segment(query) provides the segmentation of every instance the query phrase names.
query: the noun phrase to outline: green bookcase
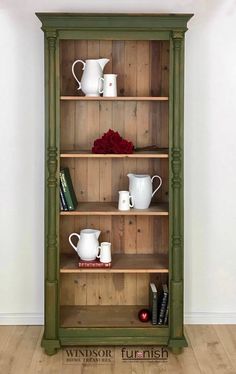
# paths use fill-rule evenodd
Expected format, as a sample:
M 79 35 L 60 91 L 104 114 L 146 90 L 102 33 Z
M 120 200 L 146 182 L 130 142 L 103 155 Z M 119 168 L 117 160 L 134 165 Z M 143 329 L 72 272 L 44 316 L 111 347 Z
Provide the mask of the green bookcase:
M 45 161 L 45 187 L 46 191 L 45 206 L 45 328 L 42 344 L 47 354 L 54 354 L 61 346 L 78 345 L 167 345 L 177 354 L 186 344 L 183 326 L 183 140 L 184 72 L 184 39 L 190 14 L 113 14 L 37 13 L 45 36 L 45 134 L 46 138 Z M 118 73 L 118 98 L 88 98 L 79 90 L 71 72 L 71 65 L 76 59 L 109 57 L 110 61 L 105 68 L 105 73 Z M 77 266 L 78 256 L 69 245 L 68 238 L 70 233 L 77 232 L 86 227 L 99 228 L 102 232 L 100 240 L 112 242 L 113 265 L 111 269 L 82 269 Z M 128 172 L 161 175 L 164 184 L 155 196 L 149 209 L 124 212 L 117 211 L 118 190 L 128 190 Z M 148 305 L 149 281 L 161 281 L 169 284 L 169 321 L 167 326 L 157 326 L 139 321 L 137 315 L 140 308 Z M 154 144 L 160 147 L 158 151 L 147 152 L 138 150 L 131 155 L 95 155 L 91 153 L 92 142 L 110 128 L 118 131 L 126 138 L 132 141 L 138 149 Z M 79 203 L 75 211 L 60 212 L 59 201 L 59 167 L 69 167 L 74 188 Z

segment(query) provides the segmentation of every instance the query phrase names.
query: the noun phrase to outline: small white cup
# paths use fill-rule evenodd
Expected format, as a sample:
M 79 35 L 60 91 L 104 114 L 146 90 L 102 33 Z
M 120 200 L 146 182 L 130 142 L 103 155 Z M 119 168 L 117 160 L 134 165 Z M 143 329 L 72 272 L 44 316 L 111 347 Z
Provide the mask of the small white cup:
M 103 93 L 103 97 L 116 97 L 117 95 L 117 82 L 116 84 L 117 75 L 115 74 L 104 74 L 103 78 L 101 77 L 100 79 L 103 83 L 103 89 L 100 90 L 99 93 Z
M 129 192 L 130 191 L 119 191 L 119 196 L 118 209 L 121 211 L 129 211 L 130 209 L 130 208 L 134 207 L 134 205 L 132 197 Z
M 96 257 L 100 259 L 100 262 L 105 263 L 110 263 L 111 261 L 111 243 L 107 242 L 102 242 L 100 246 L 98 247 L 100 254 Z

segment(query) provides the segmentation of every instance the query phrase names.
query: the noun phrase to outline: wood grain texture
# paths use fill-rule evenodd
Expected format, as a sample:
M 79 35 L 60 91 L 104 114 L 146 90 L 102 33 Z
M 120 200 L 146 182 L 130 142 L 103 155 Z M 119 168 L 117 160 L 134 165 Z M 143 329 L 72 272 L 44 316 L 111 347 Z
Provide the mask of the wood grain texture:
M 69 255 L 61 255 L 60 268 L 60 273 L 108 273 L 106 274 L 113 273 L 158 273 L 156 272 L 164 273 L 168 273 L 168 260 L 167 255 L 139 254 L 116 254 L 113 250 L 112 259 L 112 268 L 79 268 L 78 263 L 79 259 L 77 255 L 73 256 Z
M 106 321 L 106 327 L 144 327 L 143 323 L 139 321 L 138 316 L 138 311 L 143 308 L 148 306 L 143 305 L 131 306 L 86 306 L 80 305 L 82 306 L 65 306 L 61 307 L 61 327 L 104 327 L 104 321 Z M 149 322 L 145 324 L 145 327 L 150 328 L 166 328 L 154 326 Z
M 102 231 L 100 241 L 111 241 L 113 253 L 121 254 L 113 257 L 114 266 L 110 271 L 76 269 L 72 264 L 62 266 L 61 281 L 61 297 L 60 301 L 62 305 L 136 305 L 147 304 L 148 298 L 149 273 L 168 272 L 166 257 L 168 253 L 168 206 L 159 202 L 168 203 L 168 132 L 164 128 L 168 127 L 168 111 L 162 107 L 168 108 L 168 79 L 162 77 L 168 67 L 168 54 L 162 59 L 168 43 L 143 41 L 101 41 L 97 40 L 83 41 L 76 40 L 73 45 L 65 46 L 68 41 L 62 41 L 61 53 L 71 47 L 70 58 L 78 59 L 80 52 L 83 59 L 105 57 L 111 59 L 105 68 L 105 73 L 118 73 L 117 85 L 119 98 L 87 98 L 80 92 L 75 93 L 77 84 L 71 80 L 70 65 L 63 66 L 63 79 L 70 77 L 66 86 L 61 85 L 61 165 L 70 167 L 72 180 L 79 203 L 76 212 L 61 212 L 60 227 L 60 240 L 61 252 L 69 255 L 75 253 L 68 243 L 68 237 L 71 232 L 78 232 L 85 227 L 98 228 Z M 132 210 L 128 212 L 117 211 L 118 190 L 128 190 L 128 180 L 127 176 L 129 172 L 163 176 L 163 187 L 153 199 L 153 205 L 147 210 Z M 161 149 L 156 152 L 137 152 L 131 155 L 94 155 L 90 151 L 94 140 L 110 129 L 116 130 L 125 138 L 132 141 L 137 148 L 157 144 Z M 81 67 L 77 66 L 76 71 L 81 78 Z M 155 64 L 159 64 L 157 73 L 155 69 Z M 141 256 L 143 264 L 139 265 Z M 134 262 L 132 255 L 137 257 Z
M 111 242 L 112 249 L 112 253 L 129 254 L 127 253 L 148 254 L 155 254 L 158 259 L 159 254 L 168 255 L 168 229 L 164 229 L 168 224 L 168 216 L 156 216 L 154 221 L 153 217 L 145 216 L 133 216 L 131 222 L 136 229 L 133 232 L 134 237 L 126 242 L 126 237 L 128 232 L 125 226 L 130 224 L 125 219 L 126 217 L 118 215 L 119 216 L 98 216 L 97 227 L 102 231 L 99 240 Z M 88 220 L 89 216 L 61 216 L 61 230 L 60 241 L 61 253 L 73 255 L 75 254 L 74 250 L 70 245 L 68 239 L 70 234 L 73 232 L 79 233 L 82 229 L 89 228 L 92 222 Z M 154 222 L 157 229 L 154 230 Z M 135 220 L 137 223 L 133 224 Z M 75 239 L 75 246 L 77 243 Z
M 79 202 L 105 202 L 100 192 L 100 188 L 106 188 L 101 185 L 107 184 L 106 189 L 109 189 L 109 197 L 110 201 L 118 201 L 118 191 L 123 190 L 128 190 L 129 184 L 127 173 L 142 174 L 147 174 L 151 176 L 158 175 L 162 177 L 163 183 L 161 187 L 152 199 L 152 203 L 167 203 L 169 198 L 168 169 L 168 159 L 150 158 L 141 159 L 131 158 L 113 158 L 109 159 L 89 158 L 82 159 L 81 158 L 67 158 L 61 158 L 61 166 L 66 167 L 72 167 L 76 170 L 73 178 L 72 176 L 72 180 L 75 192 Z M 158 183 L 154 180 L 153 189 Z M 74 164 L 69 162 L 73 159 Z
M 76 363 L 69 365 L 62 360 L 63 351 L 54 356 L 50 357 L 45 354 L 40 345 L 43 332 L 42 326 L 31 326 L 27 327 L 17 326 L 0 326 L 0 353 L 1 357 L 0 366 L 0 372 L 8 374 L 21 374 L 25 373 L 30 374 L 41 373 L 45 374 L 58 373 L 64 373 L 68 374 L 81 373 L 97 374 L 101 371 L 106 374 L 120 374 L 121 372 L 125 374 L 154 374 L 158 373 L 171 374 L 205 374 L 220 373 L 231 374 L 235 373 L 235 368 L 230 365 L 236 353 L 235 340 L 235 325 L 204 326 L 208 331 L 208 337 L 212 332 L 214 344 L 208 345 L 209 341 L 204 334 L 202 339 L 202 326 L 186 325 L 189 340 L 189 347 L 184 349 L 182 355 L 174 356 L 169 350 L 169 356 L 167 362 L 139 362 L 137 363 L 123 362 L 121 356 L 121 347 L 115 347 L 115 362 L 111 364 L 100 365 L 95 363 L 89 364 Z M 202 344 L 202 351 L 201 355 L 195 353 L 194 348 L 197 338 L 201 338 Z M 226 361 L 218 351 L 219 345 L 227 356 Z M 131 346 L 129 349 L 142 350 L 144 346 Z M 194 340 L 192 340 L 192 333 L 194 330 Z M 207 365 L 211 359 L 211 366 Z M 216 369 L 216 365 L 220 361 L 219 365 Z
M 84 203 L 80 202 L 76 210 L 72 211 L 61 211 L 60 214 L 62 216 L 71 216 L 84 215 L 89 216 L 98 215 L 100 216 L 105 215 L 112 216 L 110 215 L 135 216 L 139 215 L 144 216 L 168 216 L 168 204 L 165 203 L 153 204 L 147 209 L 137 209 L 133 208 L 128 211 L 122 211 L 118 210 L 117 206 L 117 202 L 97 202 L 91 203 L 93 202 L 86 202 Z M 103 200 L 107 200 L 104 197 Z
M 200 370 L 204 373 L 228 373 L 230 374 L 235 372 L 235 371 L 229 357 L 225 353 L 224 347 L 217 334 L 214 328 L 208 325 L 195 325 L 190 327 L 187 327 L 187 331 L 191 344 L 193 350 L 196 358 L 199 363 Z
M 149 284 L 150 279 L 148 275 L 144 273 L 118 273 L 88 272 L 84 273 L 61 273 L 61 285 L 60 304 L 63 305 L 141 305 L 141 300 L 145 300 L 145 304 L 148 304 Z M 136 292 L 137 278 L 139 278 L 142 283 L 142 288 L 138 293 Z
M 107 101 L 167 101 L 169 100 L 168 96 L 125 96 L 109 97 L 105 97 L 99 96 L 101 97 L 77 96 L 62 96 L 59 98 L 63 101 L 83 101 L 81 102 L 88 101 L 102 101 L 100 102 Z
M 218 337 L 221 342 L 228 357 L 236 373 L 236 325 L 215 325 L 214 328 L 216 332 Z
M 36 348 L 37 342 L 39 338 L 41 330 L 41 327 L 35 326 L 1 326 L 0 330 L 2 339 L 4 338 L 5 342 L 4 345 L 0 345 L 0 373 L 24 374 L 29 372 L 31 361 Z M 7 331 L 8 333 L 6 337 Z
M 148 159 L 153 158 L 168 158 L 168 154 L 167 150 L 164 149 L 159 151 L 154 152 L 148 151 L 150 152 L 135 152 L 131 154 L 95 154 L 90 152 L 92 151 L 84 150 L 77 150 L 79 151 L 74 150 L 70 151 L 71 150 L 62 150 L 60 156 L 62 158 L 114 158 L 144 158 Z
M 118 74 L 117 83 L 118 100 L 130 100 L 131 98 L 143 100 L 168 100 L 168 82 L 163 81 L 162 72 L 166 72 L 166 78 L 168 75 L 168 60 L 162 58 L 168 50 L 169 41 L 154 41 L 142 40 L 138 41 L 129 40 L 125 41 L 119 40 L 72 40 L 74 41 L 60 40 L 61 82 L 61 100 L 116 100 L 113 98 L 85 98 L 81 92 L 77 90 L 77 83 L 73 77 L 71 70 L 72 63 L 78 59 L 86 60 L 88 58 L 106 58 L 110 59 L 109 63 L 105 66 L 104 73 L 114 73 Z M 76 74 L 80 80 L 82 72 L 82 66 L 78 64 L 75 69 Z

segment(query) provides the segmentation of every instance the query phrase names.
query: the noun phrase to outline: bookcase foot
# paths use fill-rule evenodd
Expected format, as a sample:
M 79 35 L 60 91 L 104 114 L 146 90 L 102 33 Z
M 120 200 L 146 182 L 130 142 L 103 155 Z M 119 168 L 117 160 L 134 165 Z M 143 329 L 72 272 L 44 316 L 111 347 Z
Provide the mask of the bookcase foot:
M 51 340 L 43 339 L 41 343 L 42 348 L 44 348 L 45 353 L 50 356 L 56 354 L 59 348 L 60 348 L 60 344 L 59 340 Z
M 44 349 L 46 354 L 50 356 L 51 356 L 57 353 L 58 349 L 56 348 L 50 347 L 48 347 Z
M 183 350 L 183 348 L 181 347 L 170 347 L 171 352 L 176 355 L 181 354 Z

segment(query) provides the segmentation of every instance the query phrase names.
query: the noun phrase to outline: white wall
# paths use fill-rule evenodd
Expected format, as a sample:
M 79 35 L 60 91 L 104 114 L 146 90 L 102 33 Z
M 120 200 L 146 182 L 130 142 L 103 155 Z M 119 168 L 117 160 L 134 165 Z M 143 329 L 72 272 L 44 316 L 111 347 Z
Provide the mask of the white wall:
M 201 0 L 195 1 L 171 0 L 167 2 L 148 0 L 138 2 L 137 0 L 121 0 L 117 1 L 101 0 L 80 1 L 76 0 L 59 0 L 53 3 L 45 0 L 25 1 L 2 0 L 0 7 L 0 123 L 1 138 L 0 229 L 1 272 L 0 293 L 0 323 L 42 323 L 43 303 L 43 155 L 44 151 L 43 128 L 43 34 L 40 28 L 40 23 L 34 14 L 36 11 L 119 12 L 184 12 L 195 13 L 195 17 L 189 23 L 189 31 L 186 36 L 185 140 L 186 144 L 185 161 L 185 195 L 186 199 L 185 214 L 185 300 L 186 322 L 197 323 L 236 322 L 236 300 L 235 295 L 236 273 L 236 246 L 235 242 L 236 222 L 236 175 L 235 171 L 236 159 L 236 104 L 235 86 L 236 82 L 236 2 L 232 0 Z

